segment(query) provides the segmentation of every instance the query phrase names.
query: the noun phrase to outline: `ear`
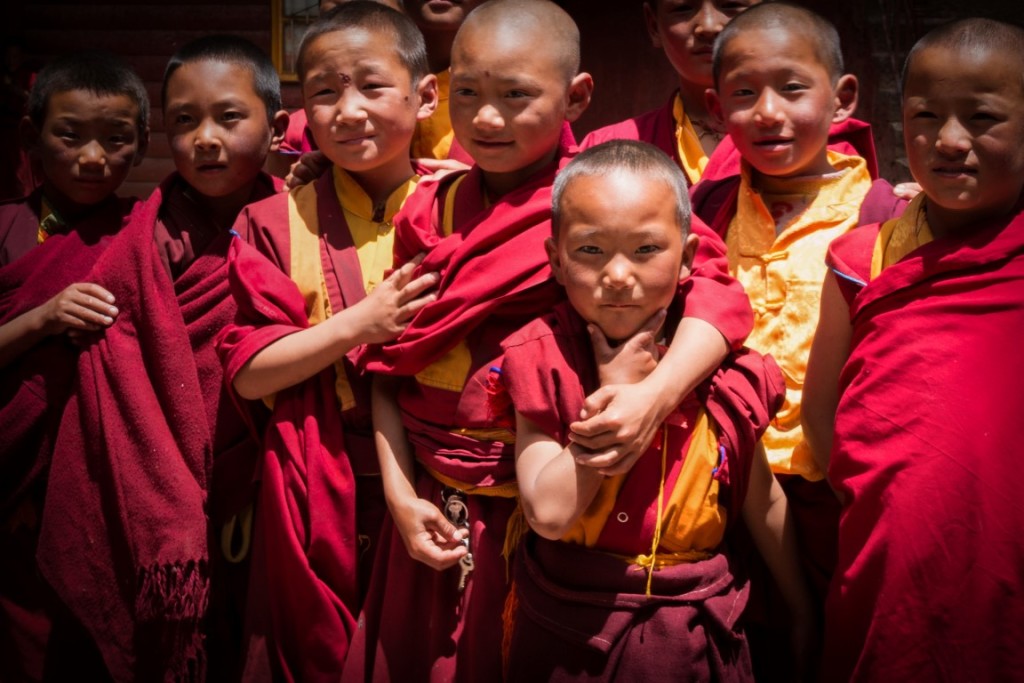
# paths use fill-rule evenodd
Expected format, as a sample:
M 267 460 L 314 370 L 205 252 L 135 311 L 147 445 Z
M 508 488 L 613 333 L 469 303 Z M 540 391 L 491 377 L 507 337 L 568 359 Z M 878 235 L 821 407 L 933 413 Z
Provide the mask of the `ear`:
M 705 92 L 705 102 L 707 110 L 718 123 L 724 125 L 725 123 L 725 117 L 719 96 L 715 88 L 708 88 Z
M 437 107 L 439 98 L 437 78 L 434 74 L 429 74 L 421 78 L 414 89 L 419 101 L 419 107 L 416 116 L 418 121 L 424 120 L 428 118 L 433 114 Z
M 39 140 L 41 136 L 41 131 L 35 125 L 29 116 L 26 115 L 20 120 L 18 128 L 20 141 L 23 148 L 28 151 L 33 149 L 39 144 Z
M 274 153 L 278 152 L 283 141 L 288 127 L 290 118 L 288 112 L 282 109 L 276 112 L 271 120 L 272 137 L 269 152 Z
M 557 243 L 553 237 L 550 237 L 545 240 L 544 245 L 554 277 L 559 284 L 564 286 L 562 266 L 558 252 Z
M 692 264 L 696 254 L 700 238 L 697 234 L 689 233 L 684 240 L 683 245 L 682 261 L 679 278 L 681 280 L 687 278 L 691 273 Z
M 856 77 L 851 74 L 844 74 L 837 82 L 835 89 L 835 96 L 836 110 L 832 120 L 833 123 L 838 123 L 844 121 L 853 115 L 857 105 L 858 99 L 858 82 Z
M 653 46 L 658 49 L 662 49 L 662 44 L 660 36 L 656 10 L 656 6 L 652 6 L 650 2 L 645 1 L 643 4 L 643 10 L 645 26 Z M 655 4 L 658 1 L 654 0 Z
M 149 127 L 147 126 L 141 134 L 138 140 L 137 149 L 132 166 L 139 166 L 142 162 L 148 150 L 151 132 Z
M 589 73 L 581 72 L 574 77 L 569 85 L 567 94 L 568 100 L 568 105 L 566 109 L 565 119 L 570 123 L 575 122 L 583 113 L 589 105 L 592 97 L 594 85 L 593 79 Z

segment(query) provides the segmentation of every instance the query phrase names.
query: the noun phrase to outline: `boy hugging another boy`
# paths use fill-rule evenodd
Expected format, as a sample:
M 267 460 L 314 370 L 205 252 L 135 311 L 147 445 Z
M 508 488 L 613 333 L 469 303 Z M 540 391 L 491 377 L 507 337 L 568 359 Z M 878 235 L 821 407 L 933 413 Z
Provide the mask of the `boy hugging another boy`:
M 343 4 L 311 26 L 300 45 L 297 67 L 310 127 L 318 146 L 333 166 L 315 182 L 246 207 L 234 227 L 250 244 L 237 241 L 231 254 L 230 282 L 241 309 L 240 321 L 224 330 L 219 343 L 227 381 L 242 399 L 265 399 L 274 409 L 265 437 L 261 491 L 257 519 L 260 553 L 254 587 L 267 605 L 269 645 L 275 666 L 302 680 L 338 680 L 345 657 L 370 570 L 385 509 L 371 427 L 368 378 L 353 365 L 350 352 L 362 345 L 392 340 L 416 311 L 432 298 L 420 295 L 438 281 L 433 273 L 412 279 L 413 261 L 391 274 L 394 244 L 393 217 L 419 183 L 409 158 L 409 144 L 418 121 L 430 115 L 436 102 L 436 80 L 428 71 L 423 38 L 409 18 L 382 3 L 356 1 Z
M 819 326 L 807 374 L 808 409 L 804 425 L 816 455 L 843 501 L 837 565 L 826 608 L 823 680 L 1018 680 L 1024 667 L 1023 509 L 1020 503 L 1020 410 L 1024 357 L 1017 351 L 1024 329 L 1024 29 L 987 19 L 966 19 L 934 30 L 912 48 L 903 71 L 903 127 L 910 170 L 923 191 L 898 219 L 850 233 L 831 244 Z
M 553 191 L 552 237 L 545 243 L 555 276 L 569 299 L 504 342 L 502 378 L 515 409 L 517 479 L 526 520 L 538 536 L 528 535 L 517 554 L 510 608 L 509 680 L 741 680 L 752 679 L 750 656 L 737 622 L 746 602 L 746 588 L 724 541 L 727 525 L 741 514 L 805 630 L 812 618 L 792 540 L 786 533 L 786 502 L 756 442 L 783 399 L 784 379 L 772 359 L 746 350 L 733 355 L 670 414 L 652 448 L 626 472 L 607 476 L 586 463 L 586 452 L 569 439 L 569 425 L 576 420 L 586 395 L 601 385 L 640 382 L 658 361 L 659 311 L 669 309 L 669 330 L 687 304 L 676 284 L 688 276 L 698 237 L 688 233 L 689 211 L 684 175 L 666 155 L 646 143 L 615 141 L 582 152 L 558 176 Z M 646 328 L 649 336 L 644 348 L 621 344 Z M 620 350 L 611 361 L 600 361 L 609 351 L 605 339 Z M 592 345 L 590 327 L 600 329 L 602 342 Z
M 0 675 L 3 680 L 40 680 L 44 671 L 56 678 L 78 675 L 74 665 L 60 666 L 80 658 L 83 653 L 66 639 L 68 622 L 46 605 L 48 592 L 40 578 L 35 555 L 46 485 L 46 474 L 60 416 L 70 392 L 75 371 L 76 347 L 68 343 L 112 324 L 118 312 L 113 295 L 88 277 L 89 271 L 121 227 L 135 200 L 119 199 L 115 193 L 147 147 L 149 106 L 143 81 L 121 61 L 105 53 L 76 53 L 54 61 L 38 75 L 30 97 L 29 112 L 20 131 L 44 174 L 42 187 L 26 198 L 0 206 L 0 340 L 0 542 L 4 570 L 0 574 Z M 61 644 L 47 657 L 49 639 Z
M 226 662 L 236 654 L 238 632 L 220 631 L 220 615 L 230 591 L 244 591 L 245 564 L 228 564 L 218 542 L 211 552 L 208 541 L 220 538 L 219 525 L 247 501 L 256 455 L 255 442 L 224 388 L 223 374 L 213 341 L 217 332 L 235 318 L 236 307 L 228 292 L 227 261 L 231 225 L 244 204 L 275 192 L 274 184 L 261 170 L 268 151 L 278 143 L 288 118 L 280 108 L 278 77 L 270 59 L 250 42 L 229 36 L 209 36 L 184 46 L 166 68 L 163 90 L 165 119 L 176 172 L 134 210 L 129 222 L 98 260 L 88 277 L 111 293 L 119 311 L 115 322 L 79 355 L 76 382 L 60 425 L 49 478 L 38 552 L 40 571 L 101 652 L 107 674 L 117 680 L 201 677 L 207 669 L 207 651 Z M 233 625 L 242 617 L 233 614 L 224 620 Z
M 579 73 L 579 32 L 570 17 L 554 3 L 539 0 L 491 0 L 474 10 L 461 25 L 452 53 L 450 110 L 456 139 L 476 160 L 473 169 L 422 182 L 396 220 L 396 262 L 403 263 L 423 250 L 429 252 L 418 268 L 442 274 L 436 300 L 426 304 L 395 342 L 369 348 L 365 357 L 367 369 L 381 373 L 374 381 L 373 418 L 390 517 L 345 672 L 353 680 L 389 677 L 396 680 L 498 680 L 501 675 L 502 614 L 508 590 L 506 558 L 519 536 L 505 529 L 516 526 L 513 433 L 495 422 L 489 399 L 502 340 L 563 296 L 552 278 L 543 245 L 550 233 L 550 192 L 555 173 L 575 152 L 568 126 L 588 105 L 592 86 L 589 74 Z M 626 467 L 644 451 L 667 413 L 745 337 L 750 322 L 747 298 L 726 274 L 706 274 L 681 286 L 699 291 L 664 362 L 642 383 L 604 387 L 587 399 L 585 420 L 573 424 L 573 438 L 588 449 L 593 467 L 607 471 Z

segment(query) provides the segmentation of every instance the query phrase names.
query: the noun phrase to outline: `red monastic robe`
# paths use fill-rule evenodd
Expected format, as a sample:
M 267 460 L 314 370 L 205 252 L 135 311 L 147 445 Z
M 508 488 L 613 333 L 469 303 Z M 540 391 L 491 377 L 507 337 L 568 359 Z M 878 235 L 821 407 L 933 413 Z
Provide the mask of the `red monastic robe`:
M 184 183 L 173 173 L 149 199 L 137 206 L 128 224 L 98 260 L 87 278 L 114 293 L 120 313 L 112 327 L 79 354 L 76 380 L 60 425 L 48 481 L 38 551 L 39 569 L 100 650 L 109 674 L 116 680 L 202 678 L 206 668 L 203 629 L 210 593 L 209 515 L 216 516 L 218 503 L 213 492 L 224 466 L 254 462 L 255 442 L 223 389 L 223 374 L 213 344 L 215 334 L 235 317 L 236 307 L 228 291 L 226 252 L 233 238 L 227 231 L 213 236 L 190 262 L 177 262 L 185 270 L 172 281 L 156 238 L 161 234 L 173 240 L 184 235 L 158 231 L 166 202 L 185 202 Z M 264 176 L 254 190 L 254 200 L 274 192 L 270 179 Z M 228 475 L 224 485 L 248 486 Z
M 470 542 L 476 566 L 463 593 L 458 592 L 458 566 L 440 573 L 410 558 L 399 534 L 390 523 L 385 528 L 374 576 L 346 668 L 346 679 L 441 680 L 496 680 L 501 674 L 502 611 L 508 588 L 503 550 L 507 523 L 514 507 L 514 465 L 512 440 L 475 439 L 458 431 L 493 429 L 493 416 L 488 408 L 488 369 L 499 356 L 501 340 L 565 296 L 552 278 L 542 242 L 550 235 L 551 186 L 555 171 L 571 157 L 571 134 L 565 131 L 558 162 L 489 206 L 485 203 L 480 169 L 423 181 L 396 221 L 396 266 L 422 251 L 429 252 L 419 271 L 442 273 L 438 300 L 423 309 L 396 342 L 369 349 L 364 359 L 368 370 L 409 377 L 397 396 L 418 466 L 417 495 L 440 505 L 444 481 L 465 489 L 484 489 L 483 495 L 469 495 Z M 687 314 L 711 321 L 734 345 L 740 345 L 751 327 L 751 314 L 745 294 L 726 274 L 723 245 L 713 234 L 701 244 L 702 274 L 681 286 L 697 293 Z M 440 388 L 411 377 L 454 358 L 465 365 L 460 387 Z M 451 186 L 464 177 L 451 203 L 453 233 L 444 234 L 445 210 Z
M 1014 351 L 1024 334 L 1024 206 L 1019 203 L 1013 216 L 982 222 L 959 238 L 940 238 L 920 247 L 870 280 L 874 228 L 858 230 L 833 242 L 828 261 L 838 277 L 864 288 L 849 302 L 853 335 L 850 356 L 843 370 L 829 480 L 845 498 L 839 533 L 839 558 L 827 605 L 823 680 L 933 680 L 978 681 L 1018 680 L 1024 670 L 1024 509 L 1019 503 L 1021 379 L 1024 375 L 1024 356 Z
M 701 406 L 709 413 L 717 434 L 719 464 L 707 474 L 721 486 L 710 504 L 724 506 L 728 520 L 737 517 L 744 498 L 753 448 L 785 395 L 780 370 L 770 358 L 748 351 L 731 358 L 685 402 L 664 427 L 665 470 L 662 474 L 662 443 L 655 443 L 630 471 L 617 494 L 613 511 L 591 547 L 569 542 L 551 542 L 529 534 L 516 557 L 508 656 L 509 680 L 678 680 L 681 671 L 694 680 L 752 680 L 747 644 L 737 623 L 747 599 L 746 582 L 733 576 L 733 564 L 723 546 L 685 561 L 660 567 L 653 573 L 650 594 L 646 595 L 647 569 L 623 559 L 649 553 L 657 524 L 659 483 L 663 475 L 666 498 L 681 475 Z M 568 424 L 575 420 L 586 396 L 599 386 L 585 322 L 564 302 L 505 341 L 501 377 L 515 408 L 559 443 L 568 443 Z M 696 484 L 693 493 L 705 496 L 705 490 Z
M 55 614 L 48 602 L 49 591 L 39 577 L 35 556 L 48 467 L 60 416 L 71 388 L 78 349 L 63 335 L 46 338 L 0 372 L 0 509 L 0 573 L 0 679 L 41 679 L 46 668 L 47 644 Z M 31 197 L 0 207 L 0 238 L 3 254 L 15 262 L 0 269 L 0 325 L 49 301 L 72 283 L 86 281 L 88 272 L 121 227 L 135 200 L 112 200 L 66 232 L 51 235 L 43 245 L 37 245 L 39 192 Z

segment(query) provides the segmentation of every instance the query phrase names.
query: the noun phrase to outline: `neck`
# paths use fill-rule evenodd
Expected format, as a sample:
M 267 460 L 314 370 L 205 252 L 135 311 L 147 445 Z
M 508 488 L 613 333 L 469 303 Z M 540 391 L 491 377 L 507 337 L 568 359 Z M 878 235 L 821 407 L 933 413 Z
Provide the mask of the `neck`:
M 697 121 L 717 128 L 718 124 L 710 114 L 707 109 L 705 93 L 709 86 L 692 82 L 680 81 L 679 92 L 686 115 L 692 122 Z
M 242 208 L 249 203 L 251 198 L 256 181 L 250 183 L 228 195 L 217 197 L 212 197 L 204 195 L 190 185 L 185 191 L 185 194 L 206 212 L 212 224 L 221 232 L 230 230 Z
M 383 206 L 394 191 L 410 179 L 414 174 L 411 164 L 408 158 L 404 156 L 389 164 L 365 171 L 355 172 L 346 170 L 365 192 L 375 207 Z
M 425 44 L 428 57 L 428 65 L 431 72 L 435 74 L 448 69 L 450 66 L 451 52 L 454 35 L 446 32 L 432 32 L 429 34 L 424 33 Z
M 557 147 L 543 157 L 530 165 L 514 171 L 498 173 L 483 170 L 482 174 L 484 189 L 489 199 L 494 200 L 518 188 L 543 169 L 554 162 L 558 154 Z
M 924 211 L 933 237 L 940 238 L 960 235 L 974 230 L 978 224 L 1012 215 L 1021 209 L 1024 202 L 1024 195 L 1010 202 L 982 211 L 961 211 L 945 209 L 925 199 Z

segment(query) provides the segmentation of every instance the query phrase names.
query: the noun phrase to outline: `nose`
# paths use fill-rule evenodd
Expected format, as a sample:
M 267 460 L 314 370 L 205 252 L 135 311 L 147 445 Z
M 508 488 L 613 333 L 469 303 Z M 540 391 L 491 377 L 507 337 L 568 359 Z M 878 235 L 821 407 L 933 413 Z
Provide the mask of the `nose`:
M 338 100 L 336 119 L 338 124 L 346 126 L 361 122 L 366 119 L 366 113 L 365 109 L 362 105 L 362 99 L 358 92 L 353 88 L 345 88 Z
M 781 119 L 781 111 L 778 98 L 775 92 L 770 88 L 767 87 L 762 90 L 757 99 L 754 106 L 754 119 L 757 124 L 763 127 L 772 127 L 778 124 Z
M 499 109 L 495 105 L 484 103 L 477 111 L 473 120 L 474 126 L 481 129 L 499 130 L 505 126 L 504 119 Z
M 635 279 L 632 265 L 628 258 L 621 254 L 616 254 L 608 261 L 603 273 L 602 284 L 606 289 L 622 289 L 632 287 L 635 283 Z
M 197 149 L 206 151 L 220 148 L 220 143 L 215 122 L 208 118 L 200 122 L 196 130 L 196 134 L 194 140 L 194 144 Z
M 100 142 L 100 140 L 90 140 L 79 148 L 79 156 L 78 160 L 80 168 L 101 169 L 106 165 L 106 151 Z
M 711 0 L 703 0 L 700 4 L 700 8 L 695 18 L 694 29 L 694 33 L 707 39 L 714 39 L 722 30 L 726 22 L 726 18 L 724 14 L 717 9 Z
M 940 154 L 951 155 L 960 155 L 967 152 L 970 147 L 970 141 L 968 132 L 956 117 L 950 116 L 940 127 L 936 140 L 936 149 Z

